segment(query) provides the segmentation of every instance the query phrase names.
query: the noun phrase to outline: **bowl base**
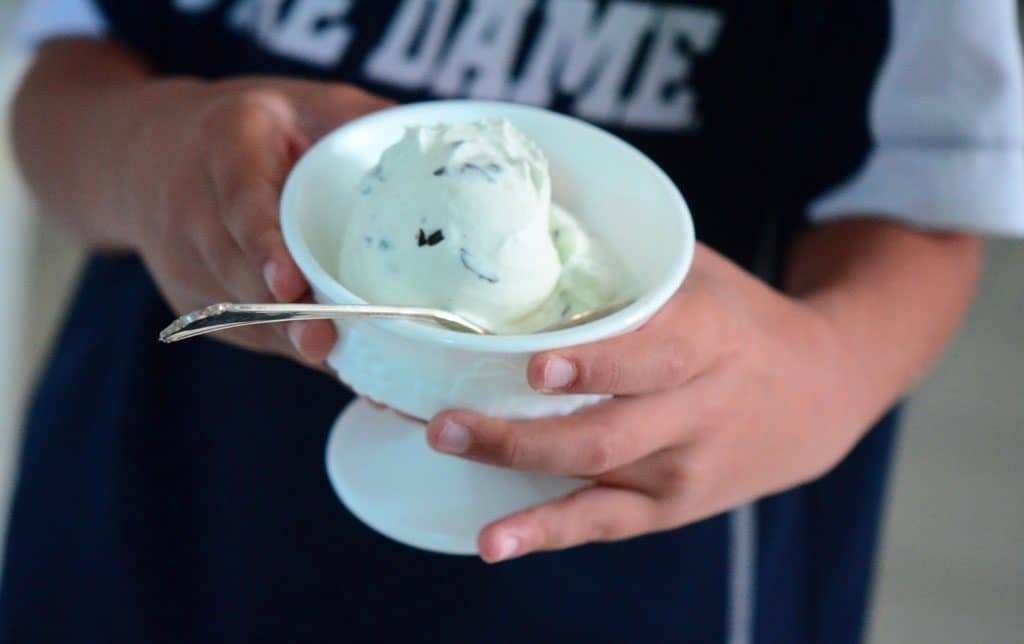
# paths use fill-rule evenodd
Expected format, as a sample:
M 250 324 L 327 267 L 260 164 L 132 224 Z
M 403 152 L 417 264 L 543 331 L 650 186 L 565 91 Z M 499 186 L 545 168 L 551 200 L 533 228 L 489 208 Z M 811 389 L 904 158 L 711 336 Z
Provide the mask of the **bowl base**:
M 433 451 L 425 441 L 424 426 L 388 410 L 376 408 L 364 399 L 358 399 L 348 406 L 337 419 L 328 439 L 326 451 L 326 467 L 331 484 L 341 500 L 354 515 L 374 530 L 404 544 L 434 552 L 469 555 L 477 553 L 476 539 L 480 529 L 492 521 L 523 509 L 561 497 L 588 484 L 582 480 L 522 473 L 467 461 Z

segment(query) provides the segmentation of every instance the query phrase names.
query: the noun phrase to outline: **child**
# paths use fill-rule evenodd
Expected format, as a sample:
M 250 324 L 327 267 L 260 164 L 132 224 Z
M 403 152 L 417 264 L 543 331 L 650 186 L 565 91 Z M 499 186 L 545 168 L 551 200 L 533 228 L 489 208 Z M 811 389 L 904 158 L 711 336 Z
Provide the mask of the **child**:
M 1024 232 L 1021 132 L 1024 114 L 1015 6 L 1011 0 L 599 2 L 593 0 L 353 1 L 346 0 L 36 0 L 28 6 L 22 33 L 40 48 L 15 104 L 14 137 L 20 165 L 42 206 L 94 250 L 29 417 L 0 594 L 0 637 L 7 641 L 508 641 L 859 642 L 896 415 L 889 411 L 942 350 L 965 314 L 978 271 L 981 233 Z M 294 301 L 308 289 L 283 246 L 276 221 L 277 193 L 291 164 L 313 140 L 337 125 L 395 102 L 455 96 L 533 103 L 591 120 L 638 146 L 677 180 L 694 213 L 702 244 L 687 282 L 654 321 L 625 338 L 537 355 L 523 376 L 539 391 L 615 393 L 609 402 L 568 418 L 509 423 L 453 410 L 431 420 L 426 438 L 434 449 L 506 467 L 593 477 L 595 488 L 497 522 L 480 533 L 480 560 L 417 552 L 376 535 L 343 510 L 324 478 L 321 453 L 330 423 L 350 396 L 317 369 L 335 339 L 328 322 L 241 330 L 222 341 L 198 340 L 168 349 L 154 343 L 155 333 L 178 313 L 217 301 Z

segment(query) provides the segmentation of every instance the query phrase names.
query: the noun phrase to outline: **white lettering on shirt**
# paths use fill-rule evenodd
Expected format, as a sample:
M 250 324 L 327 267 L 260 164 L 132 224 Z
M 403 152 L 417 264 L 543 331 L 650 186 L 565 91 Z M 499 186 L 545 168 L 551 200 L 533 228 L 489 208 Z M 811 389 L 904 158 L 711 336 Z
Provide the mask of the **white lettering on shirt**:
M 650 4 L 620 2 L 608 5 L 600 18 L 595 18 L 596 6 L 593 0 L 566 0 L 548 5 L 541 31 L 525 69 L 522 79 L 511 96 L 518 101 L 544 105 L 550 103 L 556 91 L 577 95 L 572 109 L 575 113 L 594 120 L 608 122 L 616 119 L 623 107 L 621 92 L 639 45 L 645 34 L 657 24 L 658 14 Z
M 446 58 L 442 64 L 432 86 L 433 91 L 442 96 L 465 95 L 477 98 L 496 98 L 501 96 L 508 81 L 527 15 L 534 5 L 534 0 L 473 0 L 468 13 L 460 25 Z
M 403 0 L 391 11 L 391 20 L 379 42 L 369 48 L 362 70 L 366 79 L 410 91 L 425 90 L 434 95 L 506 99 L 549 107 L 558 99 L 567 99 L 570 112 L 600 123 L 655 130 L 684 130 L 699 127 L 696 93 L 689 80 L 695 58 L 711 54 L 722 28 L 723 14 L 716 9 L 619 0 L 550 0 L 542 5 L 534 0 Z M 228 27 L 247 34 L 272 53 L 328 69 L 340 65 L 356 32 L 344 19 L 355 4 L 352 0 L 234 0 L 227 13 Z M 184 13 L 201 13 L 219 5 L 218 0 L 172 0 L 175 8 Z M 521 54 L 524 29 L 533 12 L 539 22 L 537 32 Z M 511 76 L 518 57 L 524 61 L 517 79 Z M 455 24 L 461 7 L 465 15 Z
M 342 20 L 352 6 L 352 0 L 294 0 L 284 17 L 278 18 L 283 0 L 241 0 L 233 8 L 228 17 L 229 23 L 237 29 L 251 32 L 259 42 L 274 53 L 324 67 L 330 67 L 340 63 L 353 36 L 352 29 Z
M 673 7 L 665 9 L 665 13 L 659 20 L 659 27 L 652 51 L 642 69 L 639 84 L 623 114 L 622 121 L 627 126 L 653 128 L 686 129 L 697 126 L 694 92 L 685 84 L 691 67 L 691 59 L 680 50 L 684 39 L 693 53 L 702 54 L 712 49 L 722 21 L 717 13 L 706 9 Z
M 421 88 L 431 81 L 430 73 L 446 40 L 457 5 L 457 0 L 405 0 L 398 10 L 381 42 L 367 57 L 363 71 L 369 78 L 409 90 Z

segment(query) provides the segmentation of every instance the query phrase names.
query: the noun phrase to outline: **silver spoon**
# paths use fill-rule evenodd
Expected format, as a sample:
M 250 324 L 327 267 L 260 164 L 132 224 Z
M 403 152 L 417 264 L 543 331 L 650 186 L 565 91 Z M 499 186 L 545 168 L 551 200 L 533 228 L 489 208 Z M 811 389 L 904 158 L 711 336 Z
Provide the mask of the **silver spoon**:
M 443 310 L 417 307 L 357 305 L 287 304 L 253 304 L 219 303 L 197 310 L 180 317 L 160 332 L 159 341 L 169 343 L 230 328 L 250 325 L 302 320 L 328 319 L 344 317 L 407 319 L 430 322 L 451 330 L 482 335 L 495 335 L 491 331 L 472 322 L 459 315 Z M 631 304 L 635 300 L 629 300 L 603 307 L 582 311 L 536 332 L 545 332 L 578 326 L 616 312 Z

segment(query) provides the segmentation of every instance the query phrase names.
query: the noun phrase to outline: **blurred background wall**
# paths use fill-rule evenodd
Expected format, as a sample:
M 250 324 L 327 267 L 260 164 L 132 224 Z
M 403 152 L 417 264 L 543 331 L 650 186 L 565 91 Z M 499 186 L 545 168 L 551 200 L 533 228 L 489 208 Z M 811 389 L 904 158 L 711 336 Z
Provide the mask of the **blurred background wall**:
M 872 617 L 873 643 L 1006 643 L 1024 641 L 1024 367 L 1024 243 L 995 240 L 988 245 L 987 264 L 977 303 L 959 339 L 911 399 L 894 470 Z M 0 317 L 0 537 L 2 533 L 19 444 L 19 426 L 25 403 L 53 337 L 81 259 L 81 250 L 35 214 L 14 176 L 6 126 L 0 134 L 0 299 L 5 311 Z M 26 58 L 10 44 L 9 34 L 19 0 L 0 0 L 0 114 L 6 125 L 6 101 Z

